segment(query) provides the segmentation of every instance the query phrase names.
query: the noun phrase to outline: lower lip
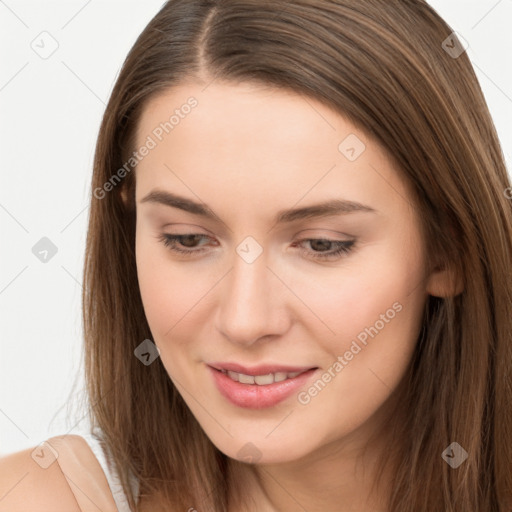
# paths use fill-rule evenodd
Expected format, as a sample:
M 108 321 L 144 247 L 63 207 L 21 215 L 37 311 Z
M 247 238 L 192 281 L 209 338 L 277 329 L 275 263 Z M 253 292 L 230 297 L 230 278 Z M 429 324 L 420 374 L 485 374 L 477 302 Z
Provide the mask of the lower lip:
M 316 371 L 316 369 L 309 370 L 293 378 L 283 381 L 261 386 L 256 384 L 245 384 L 234 381 L 226 374 L 209 366 L 208 367 L 213 376 L 214 381 L 220 393 L 233 404 L 240 407 L 252 409 L 261 409 L 271 407 L 281 402 L 300 389 Z

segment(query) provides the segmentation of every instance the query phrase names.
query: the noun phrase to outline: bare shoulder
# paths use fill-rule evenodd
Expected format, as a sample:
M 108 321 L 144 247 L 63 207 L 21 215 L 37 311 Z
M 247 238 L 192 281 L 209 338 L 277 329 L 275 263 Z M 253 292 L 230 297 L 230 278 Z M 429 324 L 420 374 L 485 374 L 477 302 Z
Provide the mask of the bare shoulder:
M 49 447 L 44 446 L 38 448 L 34 447 L 0 457 L 0 512 L 26 512 L 30 511 L 47 512 L 80 512 L 77 502 L 61 469 Z

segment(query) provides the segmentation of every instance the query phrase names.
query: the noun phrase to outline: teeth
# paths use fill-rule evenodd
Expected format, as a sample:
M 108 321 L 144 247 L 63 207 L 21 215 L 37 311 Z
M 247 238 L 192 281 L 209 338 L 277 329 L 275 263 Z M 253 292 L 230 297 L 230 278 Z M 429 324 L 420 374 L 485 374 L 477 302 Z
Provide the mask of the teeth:
M 238 381 L 238 376 L 239 374 L 235 372 L 231 371 L 227 371 L 227 373 L 230 378 L 235 381 Z M 223 373 L 226 373 L 226 371 L 222 369 Z
M 289 373 L 283 372 L 269 373 L 271 374 L 252 376 L 243 374 L 229 370 L 220 370 L 225 374 L 229 376 L 233 381 L 239 382 L 245 384 L 249 384 L 266 385 L 271 384 L 275 382 L 279 382 L 296 377 L 303 372 L 295 372 Z
M 242 374 L 239 374 L 238 376 L 238 380 L 240 383 L 247 384 L 254 384 L 255 382 L 255 377 Z
M 278 372 L 274 374 L 274 382 L 279 382 L 285 380 L 287 377 L 287 373 L 283 372 Z
M 266 374 L 268 375 L 255 376 L 254 379 L 255 383 L 259 385 L 265 385 L 272 384 L 274 381 L 274 375 L 272 374 Z

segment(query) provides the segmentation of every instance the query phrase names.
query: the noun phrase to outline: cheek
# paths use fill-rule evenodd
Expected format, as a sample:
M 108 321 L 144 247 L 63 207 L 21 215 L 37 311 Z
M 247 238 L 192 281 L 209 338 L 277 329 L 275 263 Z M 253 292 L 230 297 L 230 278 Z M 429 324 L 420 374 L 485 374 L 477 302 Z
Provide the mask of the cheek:
M 374 263 L 366 265 L 361 262 L 360 271 L 349 272 L 350 277 L 345 276 L 328 288 L 331 296 L 317 299 L 323 301 L 326 322 L 337 334 L 316 339 L 322 340 L 324 352 L 328 353 L 323 370 L 333 368 L 332 372 L 335 376 L 331 391 L 318 398 L 317 405 L 327 407 L 331 400 L 340 400 L 344 403 L 343 411 L 352 410 L 354 421 L 363 420 L 377 407 L 381 405 L 400 381 L 412 357 L 421 325 L 423 309 L 427 295 L 421 285 L 423 273 L 422 261 L 414 251 L 402 256 L 395 250 L 371 251 L 379 256 Z
M 290 287 L 305 305 L 302 319 L 314 333 L 318 339 L 333 340 L 352 339 L 366 328 L 378 322 L 377 328 L 382 327 L 382 314 L 385 320 L 417 316 L 418 308 L 421 308 L 421 297 L 417 298 L 414 294 L 414 287 L 421 295 L 421 282 L 422 274 L 420 261 L 412 255 L 408 260 L 396 258 L 396 252 L 383 247 L 367 251 L 364 257 L 349 259 L 335 268 L 320 268 L 305 275 L 288 275 L 288 283 L 292 283 Z M 397 315 L 397 309 L 402 309 L 401 314 Z
M 197 265 L 184 261 L 178 261 L 158 239 L 159 233 L 148 230 L 138 232 L 136 239 L 136 261 L 139 286 L 145 314 L 154 341 L 160 349 L 161 359 L 169 374 L 179 374 L 186 358 L 199 359 L 201 341 L 204 337 L 201 332 L 208 328 L 208 322 L 212 317 L 211 303 L 215 286 L 225 273 L 225 269 L 216 267 L 214 263 L 205 261 L 201 270 Z
M 157 240 L 158 233 L 153 233 L 148 230 L 142 233 L 138 233 L 136 240 L 136 256 L 138 280 L 142 300 L 147 320 L 157 342 L 163 341 L 164 337 L 169 334 L 175 326 L 197 300 L 204 285 L 184 271 L 179 263 L 171 262 L 165 246 Z
M 328 368 L 341 356 L 346 356 L 344 372 L 351 381 L 365 385 L 370 367 L 392 383 L 404 371 L 412 354 L 421 324 L 422 313 L 426 298 L 425 287 L 421 286 L 423 277 L 423 265 L 420 251 L 413 249 L 419 245 L 410 244 L 407 251 L 401 251 L 396 248 L 405 246 L 389 240 L 366 249 L 337 268 L 325 269 L 316 273 L 314 279 L 301 279 L 294 282 L 296 294 L 304 298 L 309 310 L 305 310 L 302 322 L 308 329 L 310 335 L 326 355 L 323 366 Z
M 164 312 L 170 307 L 169 300 L 172 295 L 166 293 L 167 288 L 164 284 L 167 280 L 166 273 L 168 270 L 162 261 L 158 251 L 153 248 L 155 244 L 150 240 L 150 236 L 144 233 L 141 235 L 139 230 L 136 237 L 136 259 L 138 282 L 142 300 L 147 320 L 152 331 L 155 335 L 154 328 L 159 325 L 164 317 Z

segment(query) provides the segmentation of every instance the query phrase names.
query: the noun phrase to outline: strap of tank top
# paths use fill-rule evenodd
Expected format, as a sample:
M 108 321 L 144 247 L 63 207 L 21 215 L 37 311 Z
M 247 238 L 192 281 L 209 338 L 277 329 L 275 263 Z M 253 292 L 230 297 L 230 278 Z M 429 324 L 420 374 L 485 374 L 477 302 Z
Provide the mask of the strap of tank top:
M 117 508 L 104 472 L 96 457 L 85 440 L 80 435 L 64 435 L 50 438 L 46 442 L 56 451 L 56 461 L 59 465 L 75 497 L 81 512 L 117 512 Z

